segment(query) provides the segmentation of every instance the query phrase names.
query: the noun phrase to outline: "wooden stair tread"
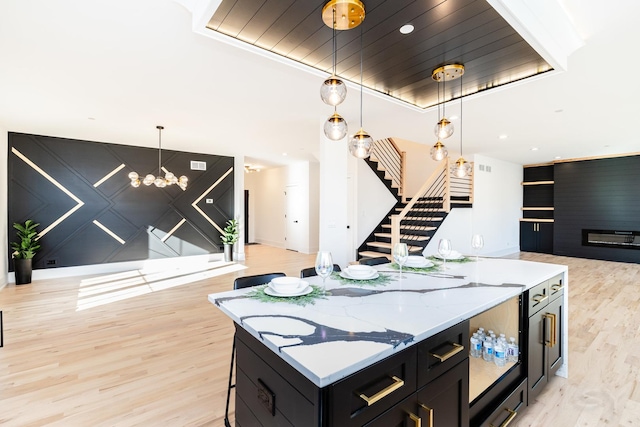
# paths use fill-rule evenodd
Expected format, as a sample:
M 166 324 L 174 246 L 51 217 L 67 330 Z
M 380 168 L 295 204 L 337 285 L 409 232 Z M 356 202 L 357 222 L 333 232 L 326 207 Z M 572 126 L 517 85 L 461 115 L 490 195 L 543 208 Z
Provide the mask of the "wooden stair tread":
M 368 246 L 391 250 L 393 248 L 392 247 L 391 243 L 374 241 L 375 242 L 367 242 Z M 420 250 L 423 248 L 419 246 L 408 246 L 409 251 L 415 251 Z
M 432 226 L 414 225 L 403 225 L 402 227 L 401 225 L 401 230 L 426 231 L 432 231 L 437 230 L 437 227 Z M 387 229 L 391 229 L 391 225 L 389 224 L 382 224 L 382 228 Z
M 428 236 L 418 235 L 408 234 L 404 234 L 399 237 L 404 240 L 408 240 L 425 241 L 430 239 L 430 237 Z M 374 236 L 383 238 L 387 238 L 391 239 L 391 233 L 374 233 Z
M 444 219 L 441 217 L 406 217 L 402 220 L 405 221 L 407 220 L 412 221 L 423 221 L 427 222 L 436 221 L 441 221 Z M 391 219 L 391 216 L 389 216 L 389 219 Z
M 370 251 L 363 251 L 358 253 L 360 256 L 370 258 L 374 258 L 384 256 L 388 258 L 391 262 L 391 255 L 389 254 L 385 254 L 380 252 Z

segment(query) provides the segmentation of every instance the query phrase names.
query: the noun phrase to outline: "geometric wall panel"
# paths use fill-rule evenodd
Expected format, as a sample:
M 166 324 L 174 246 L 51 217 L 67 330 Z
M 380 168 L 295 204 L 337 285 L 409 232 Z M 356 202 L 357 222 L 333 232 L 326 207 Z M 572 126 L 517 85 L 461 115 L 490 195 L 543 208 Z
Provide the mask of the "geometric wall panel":
M 175 185 L 161 189 L 154 186 L 133 188 L 127 175 L 134 170 L 143 176 L 148 173 L 157 174 L 158 149 L 15 133 L 9 133 L 8 162 L 8 206 L 9 242 L 16 240 L 12 223 L 31 219 L 39 223 L 41 248 L 33 260 L 33 268 L 69 267 L 114 262 L 217 253 L 221 251 L 220 232 L 228 219 L 234 218 L 234 202 L 233 157 L 162 150 L 162 165 L 177 175 L 185 175 L 190 179 L 185 192 Z M 190 161 L 205 162 L 206 170 L 190 170 Z M 8 264 L 13 271 L 13 261 Z

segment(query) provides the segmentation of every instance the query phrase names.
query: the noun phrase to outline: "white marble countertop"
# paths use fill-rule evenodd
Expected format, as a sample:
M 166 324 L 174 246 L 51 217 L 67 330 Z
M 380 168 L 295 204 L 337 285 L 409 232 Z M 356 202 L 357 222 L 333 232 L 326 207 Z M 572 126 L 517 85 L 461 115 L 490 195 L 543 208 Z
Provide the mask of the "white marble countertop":
M 542 282 L 567 271 L 567 266 L 516 260 L 482 258 L 477 262 L 459 263 L 447 262 L 447 270 L 426 273 L 404 271 L 400 281 L 399 273 L 388 264 L 376 266 L 381 275 L 388 276 L 387 284 L 375 285 L 348 284 L 329 277 L 326 282 L 327 295 L 304 306 L 294 304 L 286 298 L 279 302 L 264 302 L 246 295 L 257 290 L 251 288 L 208 295 L 207 299 L 319 387 L 323 387 L 421 341 L 458 323 L 499 304 Z M 321 285 L 321 279 L 317 277 L 304 279 L 315 285 Z

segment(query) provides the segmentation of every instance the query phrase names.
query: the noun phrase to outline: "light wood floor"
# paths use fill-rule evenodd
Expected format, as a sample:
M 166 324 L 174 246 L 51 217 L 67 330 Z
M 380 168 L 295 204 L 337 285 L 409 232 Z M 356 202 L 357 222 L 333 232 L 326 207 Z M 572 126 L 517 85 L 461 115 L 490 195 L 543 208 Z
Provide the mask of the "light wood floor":
M 4 312 L 4 348 L 0 348 L 0 426 L 222 426 L 233 327 L 230 320 L 206 300 L 208 294 L 231 289 L 234 277 L 277 271 L 296 276 L 300 269 L 313 265 L 314 256 L 257 245 L 246 246 L 246 270 L 151 292 L 153 285 L 133 286 L 135 278 L 121 278 L 121 292 L 78 278 L 39 281 L 22 286 L 9 285 L 0 291 L 0 307 Z M 640 426 L 640 390 L 638 386 L 640 363 L 640 265 L 587 260 L 522 253 L 520 258 L 569 265 L 570 379 L 554 378 L 535 404 L 517 417 L 512 426 Z M 131 292 L 130 297 L 79 310 L 88 293 L 96 288 L 99 295 L 121 295 L 124 290 Z

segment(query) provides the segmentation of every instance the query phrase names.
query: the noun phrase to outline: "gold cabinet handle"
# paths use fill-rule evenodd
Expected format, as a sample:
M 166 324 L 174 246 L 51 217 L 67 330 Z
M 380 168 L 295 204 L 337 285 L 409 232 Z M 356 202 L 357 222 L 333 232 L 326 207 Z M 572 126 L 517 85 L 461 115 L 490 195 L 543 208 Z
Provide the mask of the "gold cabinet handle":
M 421 418 L 416 415 L 412 413 L 409 413 L 409 418 L 414 422 L 414 426 L 417 427 L 422 427 Z
M 507 427 L 511 422 L 517 415 L 517 411 L 512 410 L 507 408 L 504 409 L 510 413 L 510 414 L 507 418 L 499 427 Z M 490 427 L 496 427 L 492 424 L 490 424 Z
M 434 412 L 433 408 L 430 408 L 425 405 L 421 403 L 419 403 L 419 406 L 423 409 L 428 412 L 428 427 L 433 427 L 433 412 Z
M 556 314 L 550 313 L 546 313 L 543 317 L 550 320 L 550 335 L 549 333 L 550 338 L 546 343 L 545 341 L 545 345 L 550 348 L 555 346 L 557 343 L 557 335 L 556 330 L 557 326 L 556 319 Z
M 404 385 L 404 381 L 396 376 L 390 376 L 395 382 L 392 384 L 370 397 L 362 393 L 360 396 L 367 404 L 367 406 L 370 406 L 398 389 Z
M 557 292 L 563 289 L 564 286 L 560 284 L 555 284 L 550 286 L 552 287 L 550 288 L 553 292 Z
M 464 346 L 457 343 L 450 343 L 455 347 L 450 351 L 448 352 L 443 355 L 439 355 L 434 353 L 428 353 L 432 356 L 440 360 L 440 362 L 443 362 L 455 355 L 464 350 Z
M 545 300 L 548 299 L 548 295 L 545 295 L 539 294 L 532 297 L 533 301 L 537 304 L 540 303 Z

